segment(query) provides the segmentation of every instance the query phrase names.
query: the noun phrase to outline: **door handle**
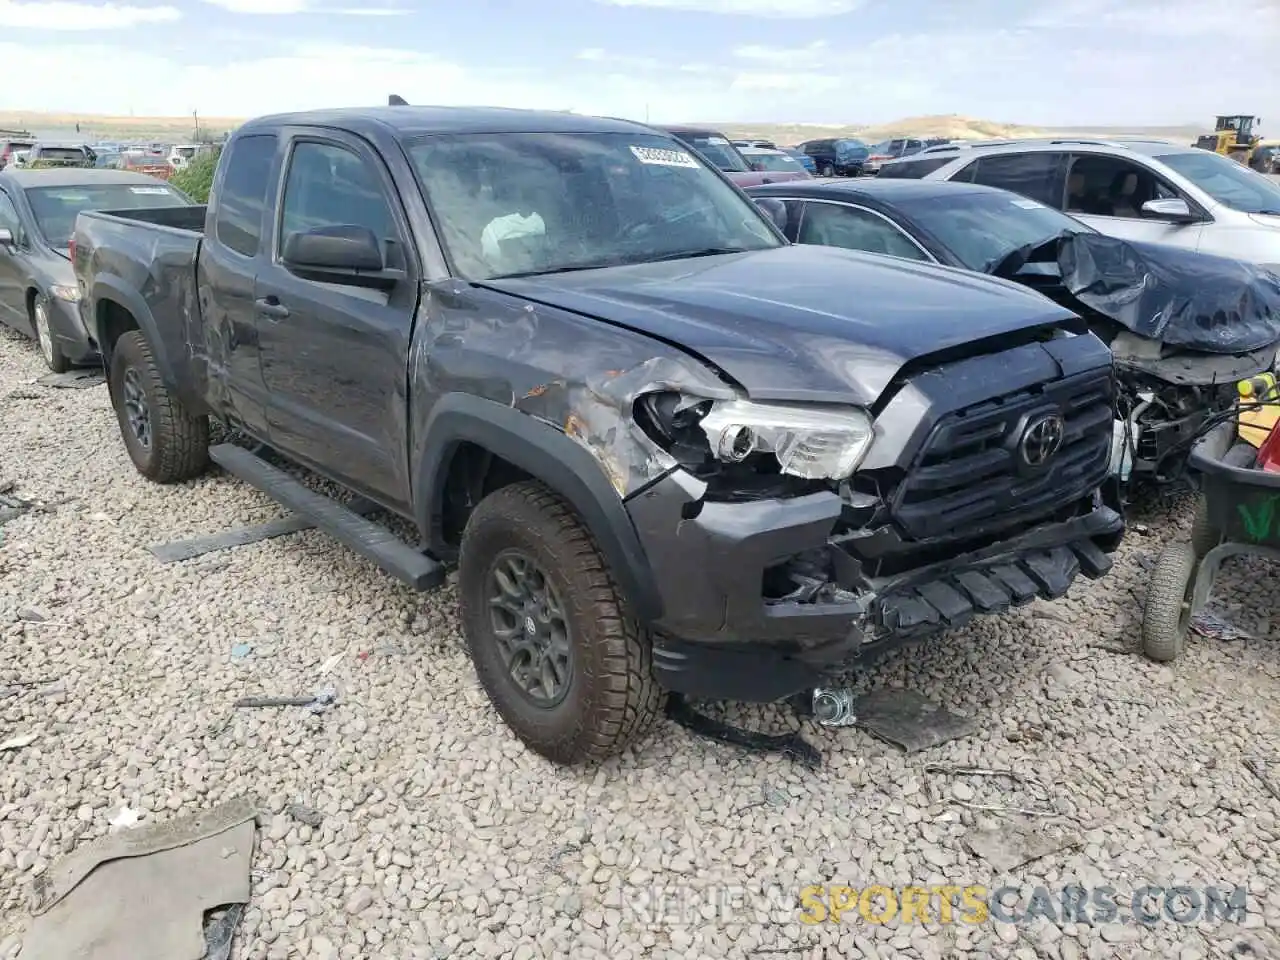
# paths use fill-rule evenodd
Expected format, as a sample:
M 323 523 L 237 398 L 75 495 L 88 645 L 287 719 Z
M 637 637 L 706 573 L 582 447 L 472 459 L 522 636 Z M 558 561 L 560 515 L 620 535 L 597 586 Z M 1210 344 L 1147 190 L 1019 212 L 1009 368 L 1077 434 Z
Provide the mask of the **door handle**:
M 279 302 L 278 298 L 272 296 L 255 300 L 255 306 L 258 313 L 272 319 L 280 319 L 287 318 L 290 314 L 289 309 Z

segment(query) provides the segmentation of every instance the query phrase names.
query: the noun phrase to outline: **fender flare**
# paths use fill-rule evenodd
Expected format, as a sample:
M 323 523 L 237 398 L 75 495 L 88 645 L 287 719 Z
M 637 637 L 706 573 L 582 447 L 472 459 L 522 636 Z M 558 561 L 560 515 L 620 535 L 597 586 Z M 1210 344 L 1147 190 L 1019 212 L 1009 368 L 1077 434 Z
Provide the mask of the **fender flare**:
M 437 540 L 443 506 L 444 483 L 454 455 L 461 443 L 470 442 L 509 462 L 539 480 L 570 503 L 585 522 L 640 621 L 650 623 L 661 617 L 662 603 L 649 562 L 626 507 L 595 458 L 587 450 L 554 427 L 516 409 L 470 394 L 447 394 L 437 401 L 424 427 L 423 442 L 414 475 L 414 512 L 420 529 L 432 543 Z
M 99 304 L 104 301 L 114 302 L 132 315 L 147 340 L 164 382 L 170 386 L 176 385 L 177 381 L 172 363 L 159 332 L 155 319 L 145 301 L 139 293 L 130 289 L 116 277 L 99 275 L 95 278 L 91 296 L 92 315 L 89 319 L 91 331 L 101 354 L 107 360 L 108 349 L 104 343 L 100 327 Z

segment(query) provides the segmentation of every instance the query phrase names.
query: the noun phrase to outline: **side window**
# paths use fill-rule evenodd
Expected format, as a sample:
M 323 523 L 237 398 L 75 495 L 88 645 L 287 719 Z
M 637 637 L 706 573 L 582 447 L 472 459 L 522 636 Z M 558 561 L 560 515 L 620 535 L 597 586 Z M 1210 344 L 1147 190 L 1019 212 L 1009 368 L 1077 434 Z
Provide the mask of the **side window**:
M 965 166 L 949 179 L 953 181 L 973 183 L 974 181 L 979 161 L 975 160 Z
M 20 223 L 16 209 L 10 197 L 5 192 L 0 192 L 0 227 L 9 229 L 16 241 L 21 241 Z
M 304 141 L 298 143 L 293 150 L 283 194 L 280 248 L 291 234 L 330 226 L 358 226 L 368 228 L 381 243 L 395 238 L 396 230 L 390 207 L 377 173 L 366 160 L 350 150 L 337 145 Z
M 808 202 L 806 206 L 797 242 L 833 246 L 917 260 L 928 260 L 927 256 L 897 227 L 879 215 L 856 208 L 837 204 Z
M 1062 193 L 1059 177 L 1061 154 L 1050 152 L 1034 152 L 982 157 L 978 162 L 978 167 L 973 182 L 1012 191 L 1036 200 L 1057 209 L 1062 207 Z
M 1149 200 L 1177 198 L 1178 194 L 1171 186 L 1140 165 L 1123 158 L 1099 155 L 1087 155 L 1074 158 L 1067 181 L 1067 211 L 1089 215 L 1110 216 L 1136 219 L 1145 216 L 1140 209 Z
M 263 214 L 270 186 L 269 179 L 276 151 L 276 136 L 271 134 L 256 134 L 237 138 L 231 143 L 226 161 L 227 167 L 216 197 L 216 212 L 215 233 L 218 241 L 233 251 L 248 257 L 256 256 L 260 243 Z

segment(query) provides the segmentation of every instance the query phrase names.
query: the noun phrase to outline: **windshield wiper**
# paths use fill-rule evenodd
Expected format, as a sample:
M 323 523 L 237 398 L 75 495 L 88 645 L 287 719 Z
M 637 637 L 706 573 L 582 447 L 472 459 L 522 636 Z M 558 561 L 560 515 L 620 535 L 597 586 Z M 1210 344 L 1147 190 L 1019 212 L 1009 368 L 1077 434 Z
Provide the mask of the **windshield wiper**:
M 494 275 L 488 278 L 489 280 L 514 279 L 568 273 L 598 269 L 629 264 L 635 261 L 629 259 L 613 257 L 582 263 Z
M 691 250 L 674 252 L 632 261 L 638 263 L 652 263 L 740 253 L 752 252 L 752 248 L 736 247 L 707 247 Z
M 739 253 L 751 252 L 751 248 L 735 247 L 708 247 L 653 256 L 613 257 L 589 262 L 550 268 L 509 273 L 492 276 L 489 280 L 514 279 L 567 273 L 621 266 L 626 266 Z

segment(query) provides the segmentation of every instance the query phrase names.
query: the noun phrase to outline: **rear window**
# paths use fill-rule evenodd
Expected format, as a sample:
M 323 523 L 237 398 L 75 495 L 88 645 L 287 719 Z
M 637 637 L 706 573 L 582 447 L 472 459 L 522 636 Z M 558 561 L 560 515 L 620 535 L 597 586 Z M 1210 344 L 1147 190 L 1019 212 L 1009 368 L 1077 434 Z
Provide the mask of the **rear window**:
M 86 153 L 83 148 L 69 147 L 40 147 L 37 152 L 37 158 L 41 160 L 48 160 L 83 161 L 86 157 Z
M 897 162 L 881 167 L 877 175 L 882 178 L 907 178 L 920 179 L 952 161 L 953 157 L 930 157 L 930 158 Z
M 757 170 L 777 172 L 796 173 L 803 169 L 802 165 L 793 157 L 783 154 L 755 154 L 747 156 L 749 161 Z
M 677 138 L 694 147 L 708 160 L 719 169 L 726 172 L 749 172 L 749 168 L 735 148 L 726 138 L 718 136 L 703 136 L 679 135 Z
M 158 182 L 153 183 L 95 184 L 91 185 L 27 188 L 25 193 L 39 231 L 49 245 L 55 248 L 65 247 L 71 238 L 77 216 L 83 211 L 106 210 L 110 211 L 190 205 L 184 196 L 165 184 Z

